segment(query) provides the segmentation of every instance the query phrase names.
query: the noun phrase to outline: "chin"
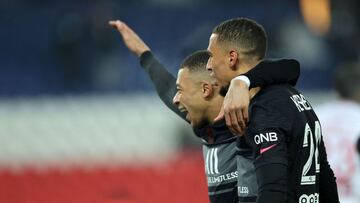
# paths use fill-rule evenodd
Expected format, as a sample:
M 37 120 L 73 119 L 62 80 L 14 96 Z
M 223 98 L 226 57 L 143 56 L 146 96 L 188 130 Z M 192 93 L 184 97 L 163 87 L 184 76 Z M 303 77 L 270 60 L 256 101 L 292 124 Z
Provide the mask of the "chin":
M 218 78 L 216 78 L 217 81 L 220 86 L 225 86 L 229 85 L 229 82 L 226 80 Z

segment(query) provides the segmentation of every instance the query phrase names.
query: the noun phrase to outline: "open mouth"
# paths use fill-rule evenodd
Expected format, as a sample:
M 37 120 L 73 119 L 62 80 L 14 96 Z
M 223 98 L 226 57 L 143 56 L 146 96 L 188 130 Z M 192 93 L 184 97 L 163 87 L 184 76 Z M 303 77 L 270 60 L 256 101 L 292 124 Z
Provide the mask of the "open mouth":
M 190 118 L 189 114 L 187 110 L 188 109 L 181 107 L 183 108 L 179 108 L 180 112 L 185 113 L 186 113 L 186 120 L 191 121 Z

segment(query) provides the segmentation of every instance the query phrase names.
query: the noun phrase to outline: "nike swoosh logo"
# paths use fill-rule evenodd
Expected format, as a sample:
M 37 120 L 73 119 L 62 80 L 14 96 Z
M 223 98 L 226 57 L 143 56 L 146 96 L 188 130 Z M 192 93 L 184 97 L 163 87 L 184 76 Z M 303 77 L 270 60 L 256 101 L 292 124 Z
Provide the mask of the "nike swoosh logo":
M 277 145 L 278 144 L 274 144 L 270 146 L 265 148 L 260 149 L 260 154 L 262 154 L 269 150 Z

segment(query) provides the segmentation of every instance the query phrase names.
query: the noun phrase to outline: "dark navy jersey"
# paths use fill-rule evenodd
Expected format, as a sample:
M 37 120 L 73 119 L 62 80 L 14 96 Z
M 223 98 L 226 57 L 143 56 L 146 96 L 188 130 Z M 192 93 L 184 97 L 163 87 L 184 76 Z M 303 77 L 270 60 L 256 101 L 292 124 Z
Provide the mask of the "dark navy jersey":
M 205 167 L 205 173 L 207 178 L 209 199 L 211 203 L 221 203 L 246 202 L 250 203 L 255 202 L 257 191 L 256 175 L 254 169 L 252 151 L 249 145 L 246 144 L 236 147 L 236 137 L 230 133 L 224 121 L 198 129 L 194 130 L 195 134 L 203 140 L 203 152 Z M 249 78 L 251 82 L 251 87 L 262 86 L 268 84 L 279 83 L 281 82 L 286 83 L 295 84 L 299 76 L 299 63 L 295 60 L 290 60 L 284 59 L 275 61 L 264 61 L 247 73 L 246 74 Z M 158 61 L 150 51 L 142 53 L 140 60 L 142 66 L 151 79 L 160 98 L 165 104 L 169 108 L 178 115 L 185 120 L 186 115 L 178 110 L 176 106 L 172 104 L 172 99 L 176 92 L 176 78 L 168 72 L 164 66 Z M 207 141 L 209 137 L 213 137 L 211 144 Z
M 319 121 L 312 107 L 303 95 L 290 85 L 275 85 L 266 87 L 259 91 L 252 100 L 250 104 L 250 120 L 245 137 L 248 143 L 252 146 L 255 157 L 254 163 L 259 187 L 258 203 L 279 203 L 283 202 L 290 203 L 335 203 L 339 202 L 334 174 L 328 163 L 325 149 L 322 137 L 321 126 Z

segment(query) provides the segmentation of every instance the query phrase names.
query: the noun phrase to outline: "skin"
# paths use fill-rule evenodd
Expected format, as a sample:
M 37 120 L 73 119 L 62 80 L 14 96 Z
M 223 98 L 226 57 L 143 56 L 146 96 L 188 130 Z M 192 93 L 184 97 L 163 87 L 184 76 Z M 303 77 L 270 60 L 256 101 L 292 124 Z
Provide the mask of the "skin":
M 178 75 L 176 83 L 177 87 L 177 92 L 173 99 L 173 103 L 177 106 L 179 110 L 183 112 L 187 112 L 186 118 L 191 124 L 193 128 L 199 128 L 212 123 L 217 114 L 219 113 L 223 99 L 219 94 L 219 87 L 213 84 L 213 80 L 206 71 L 200 72 L 192 72 L 187 68 L 183 68 L 178 71 Z
M 242 135 L 246 129 L 246 125 L 248 121 L 248 108 L 250 99 L 261 89 L 257 88 L 253 88 L 249 92 L 245 82 L 237 80 L 231 80 L 237 76 L 245 73 L 257 65 L 261 61 L 256 58 L 251 58 L 243 54 L 241 49 L 228 43 L 218 41 L 218 35 L 213 33 L 210 37 L 208 49 L 207 49 L 210 53 L 210 57 L 207 64 L 207 69 L 213 77 L 215 77 L 220 86 L 225 87 L 230 86 L 224 100 L 220 114 L 216 117 L 215 121 L 219 120 L 225 117 L 226 123 L 230 130 L 237 135 Z
M 140 57 L 142 53 L 147 52 L 145 51 L 150 51 L 150 49 L 136 33 L 123 22 L 119 20 L 115 20 L 117 21 L 109 21 L 109 25 L 117 29 L 120 34 L 122 37 L 124 42 L 128 49 L 132 52 L 138 57 Z
M 214 117 L 214 122 L 221 120 L 225 118 L 227 125 L 231 131 L 235 134 L 239 135 L 243 134 L 248 118 L 248 109 L 250 98 L 250 94 L 248 88 L 244 82 L 240 81 L 231 81 L 230 87 L 222 105 L 220 103 L 219 106 L 222 107 L 220 113 Z M 119 20 L 115 20 L 113 21 L 109 21 L 109 25 L 113 27 L 118 31 L 122 38 L 127 48 L 134 54 L 139 57 L 146 51 L 150 51 L 150 49 L 134 31 L 130 28 L 123 22 Z M 230 77 L 223 81 L 225 84 Z M 208 70 L 211 70 L 212 66 L 209 66 Z M 212 58 L 217 60 L 218 56 Z M 213 55 L 212 50 L 209 50 Z M 226 59 L 226 57 L 223 58 Z

